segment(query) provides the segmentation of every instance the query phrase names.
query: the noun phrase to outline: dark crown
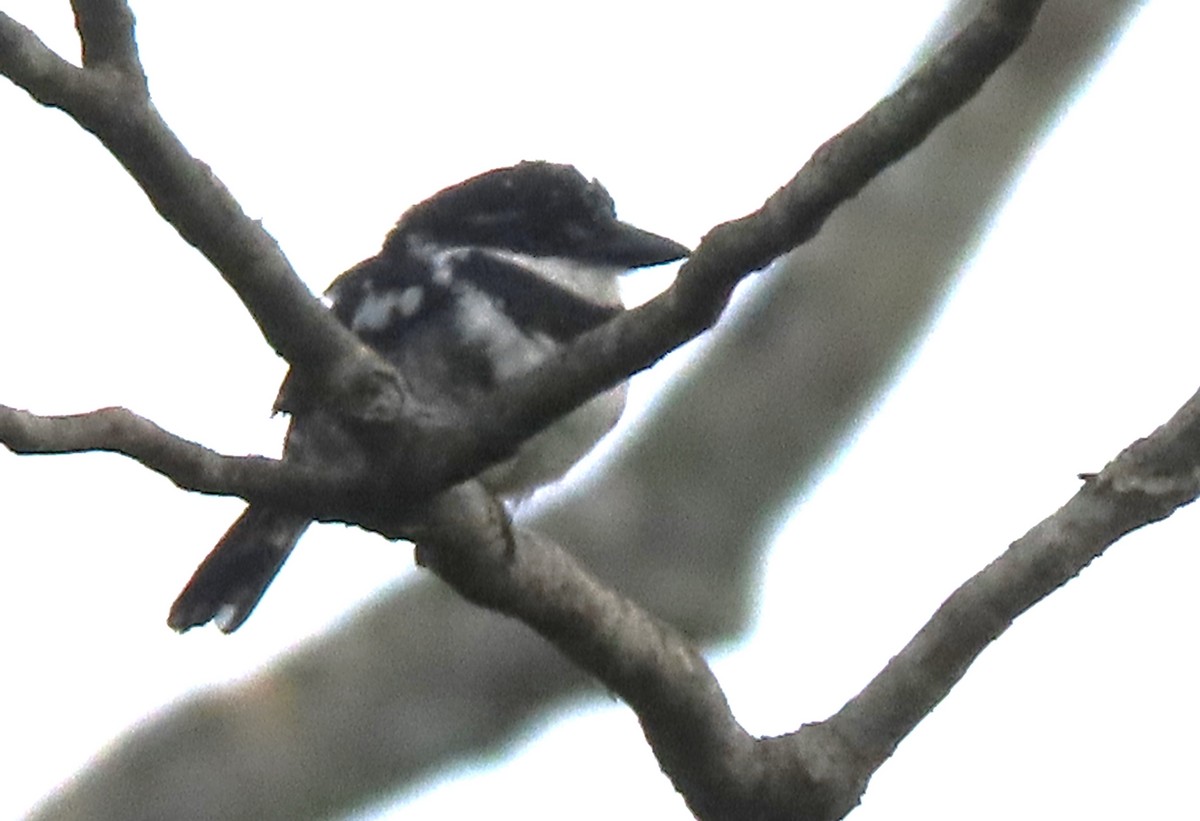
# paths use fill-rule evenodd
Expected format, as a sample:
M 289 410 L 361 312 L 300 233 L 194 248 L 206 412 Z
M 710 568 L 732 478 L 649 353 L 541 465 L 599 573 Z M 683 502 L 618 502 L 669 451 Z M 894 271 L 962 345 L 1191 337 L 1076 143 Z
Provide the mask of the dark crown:
M 557 256 L 636 267 L 670 261 L 688 255 L 687 247 L 617 220 L 612 197 L 598 181 L 588 181 L 574 166 L 527 160 L 514 166 L 492 170 L 445 189 L 406 211 L 386 240 L 381 256 L 404 255 L 409 236 L 444 245 L 491 247 L 539 256 Z

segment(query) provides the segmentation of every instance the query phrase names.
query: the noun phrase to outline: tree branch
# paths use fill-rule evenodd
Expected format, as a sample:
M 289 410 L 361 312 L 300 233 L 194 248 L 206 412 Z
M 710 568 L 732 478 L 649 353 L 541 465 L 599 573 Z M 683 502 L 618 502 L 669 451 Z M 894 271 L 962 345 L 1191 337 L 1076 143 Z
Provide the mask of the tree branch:
M 681 269 L 675 284 L 658 297 L 576 340 L 558 359 L 507 384 L 473 417 L 470 429 L 478 432 L 478 451 L 488 452 L 515 435 L 529 436 L 599 392 L 654 364 L 668 353 L 708 329 L 724 311 L 734 287 L 746 277 L 813 238 L 836 208 L 856 195 L 868 182 L 919 145 L 937 125 L 960 108 L 1025 39 L 1042 4 L 1039 0 L 992 0 L 954 37 L 947 42 L 890 95 L 871 108 L 864 116 L 823 145 L 790 181 L 753 213 L 711 229 Z M 470 463 L 478 456 L 456 457 Z
M 870 761 L 881 763 L 890 756 L 899 742 L 945 697 L 984 648 L 1002 634 L 1017 617 L 1074 577 L 1122 536 L 1166 517 L 1200 497 L 1200 395 L 1199 391 L 1153 434 L 1130 445 L 1097 475 L 1086 475 L 1083 486 L 1065 505 L 1012 544 L 1007 551 L 954 592 L 913 639 L 864 690 L 828 721 Z
M 699 819 L 841 818 L 857 805 L 871 775 L 965 673 L 972 661 L 1022 613 L 1072 578 L 1124 534 L 1165 517 L 1200 496 L 1200 390 L 1173 417 L 1150 436 L 1131 445 L 1056 512 L 1016 542 L 1002 556 L 955 591 L 914 638 L 861 693 L 830 719 L 778 738 L 752 739 L 735 720 L 716 680 L 698 652 L 679 633 L 595 580 L 567 553 L 544 537 L 521 531 L 508 532 L 503 512 L 474 481 L 440 497 L 430 521 L 435 530 L 419 549 L 420 560 L 470 601 L 522 620 L 633 707 L 659 762 Z
M 1145 448 L 1140 468 L 1150 468 L 1148 472 L 1114 468 L 1132 451 L 1141 449 L 1136 445 L 1124 454 L 1097 479 L 1088 482 L 1078 496 L 1057 514 L 1013 546 L 1007 555 L 963 587 L 963 600 L 951 597 L 930 624 L 867 690 L 820 729 L 806 728 L 796 735 L 796 739 L 820 733 L 825 751 L 830 749 L 830 738 L 842 733 L 862 749 L 870 749 L 874 757 L 888 753 L 919 718 L 941 698 L 979 651 L 1018 614 L 1076 573 L 1111 540 L 1097 548 L 1086 539 L 1075 541 L 1059 539 L 1058 550 L 1066 544 L 1068 557 L 1054 556 L 1055 540 L 1064 531 L 1077 535 L 1113 539 L 1155 518 L 1138 519 L 1147 516 L 1162 518 L 1177 506 L 1195 498 L 1196 467 L 1189 461 L 1167 476 L 1151 464 L 1153 460 L 1175 453 L 1172 449 L 1184 445 L 1195 451 L 1195 411 L 1188 422 L 1179 424 L 1178 438 Z M 580 603 L 595 599 L 597 616 L 622 610 L 625 605 L 599 586 L 577 578 L 571 568 L 564 569 L 563 555 L 555 548 L 531 547 L 527 536 L 521 535 L 513 566 L 525 565 L 519 570 L 505 570 L 495 555 L 484 553 L 478 556 L 467 550 L 471 562 L 482 561 L 497 564 L 498 572 L 529 576 L 523 581 L 499 581 L 480 583 L 483 577 L 473 570 L 458 584 L 464 587 L 464 595 L 496 598 L 493 606 L 514 614 L 543 631 L 555 644 L 591 648 L 568 653 L 590 669 L 607 657 L 616 669 L 602 668 L 598 674 L 605 682 L 613 681 L 641 714 L 643 708 L 652 709 L 656 701 L 650 694 L 677 696 L 681 692 L 695 694 L 684 709 L 669 710 L 666 717 L 643 717 L 648 736 L 669 770 L 676 766 L 668 763 L 674 755 L 698 748 L 709 765 L 721 757 L 709 755 L 720 746 L 717 741 L 727 737 L 735 751 L 730 757 L 737 767 L 744 762 L 744 733 L 734 725 L 725 727 L 728 733 L 717 729 L 733 721 L 721 715 L 719 708 L 724 701 L 706 669 L 697 672 L 693 663 L 700 659 L 668 628 L 639 613 L 618 613 L 617 622 L 629 622 L 617 631 L 626 633 L 625 640 L 617 641 L 601 630 L 602 619 L 586 619 L 583 625 L 571 622 L 592 609 Z M 681 326 L 694 321 L 711 322 L 711 318 L 705 319 L 715 303 L 707 301 L 711 293 L 720 293 L 729 265 L 716 265 L 712 279 L 718 286 L 713 292 L 700 287 L 693 301 L 683 283 L 693 279 L 702 282 L 707 278 L 690 270 L 677 289 L 675 307 L 682 305 L 677 321 Z M 986 586 L 979 580 L 998 566 L 1004 567 L 993 575 L 998 579 L 1019 581 L 1023 590 L 1010 601 L 996 602 L 989 594 L 968 598 L 967 587 L 982 589 Z M 556 605 L 552 598 L 543 610 L 536 607 L 537 598 L 513 592 L 517 589 L 552 589 L 560 582 L 570 588 L 578 598 L 570 611 Z M 630 334 L 626 336 L 615 330 L 605 329 L 595 335 L 599 342 L 590 343 L 628 357 L 636 356 L 635 347 L 624 348 L 622 339 L 637 338 L 639 327 L 629 319 Z M 925 667 L 931 659 L 944 675 L 938 682 L 945 690 L 920 691 L 914 699 L 912 682 L 926 673 Z M 969 626 L 971 652 L 943 646 L 964 618 Z M 673 735 L 693 729 L 682 718 L 695 718 L 697 714 L 704 714 L 694 735 L 700 737 L 700 744 L 672 745 Z M 441 573 L 454 578 L 455 551 L 450 561 L 440 555 L 428 560 Z M 790 184 L 753 216 L 770 223 L 766 216 L 773 203 L 794 187 Z M 802 220 L 794 224 L 785 220 L 781 230 L 817 231 L 822 217 L 813 225 L 805 228 Z M 763 742 L 762 749 L 782 750 L 781 739 Z M 820 172 L 811 170 L 826 150 L 834 151 L 828 146 L 804 169 L 817 177 Z M 971 617 L 982 601 L 990 610 L 977 620 Z M 569 368 L 573 355 L 586 362 L 586 354 L 573 352 L 563 358 Z M 1095 524 L 1098 519 L 1105 519 L 1105 526 L 1090 530 L 1083 526 Z M 707 246 L 720 247 L 709 235 L 701 251 Z M 606 330 L 617 338 L 607 343 L 603 341 Z M 847 143 L 851 155 L 864 149 Z M 716 310 L 720 311 L 728 294 L 727 288 Z M 70 436 L 64 427 L 59 433 L 65 442 Z M 917 129 L 913 138 L 918 142 L 925 135 Z M 860 156 L 875 161 L 869 149 Z M 881 727 L 879 719 L 881 715 L 891 720 Z M 853 196 L 844 189 L 837 189 L 840 196 Z M 1012 26 L 1000 25 L 999 31 L 1011 31 Z M 681 661 L 681 667 L 672 668 L 671 660 Z M 696 680 L 694 688 L 685 680 L 690 676 Z M 737 259 L 740 253 L 735 247 L 730 258 Z M 1058 519 L 1070 508 L 1073 515 Z M 623 654 L 631 650 L 633 658 L 625 659 Z M 820 194 L 820 186 L 814 184 L 815 195 Z M 97 414 L 114 414 L 114 408 Z M 949 652 L 954 658 L 947 662 L 945 654 Z M 665 322 L 661 327 L 671 327 L 671 323 Z M 791 191 L 795 195 L 802 186 Z M 1088 493 L 1091 497 L 1079 502 Z M 896 705 L 905 708 L 897 712 Z
M 508 534 L 502 512 L 475 482 L 440 497 L 431 521 L 434 534 L 420 546 L 420 560 L 467 599 L 523 621 L 634 708 L 659 762 L 698 818 L 840 818 L 857 805 L 871 775 L 965 673 L 975 658 L 1021 614 L 1065 583 L 1126 533 L 1164 518 L 1200 496 L 1200 390 L 1165 425 L 1122 451 L 1100 474 L 1090 477 L 1067 504 L 1015 542 L 1002 556 L 955 591 L 914 638 L 859 695 L 828 720 L 777 738 L 752 739 L 735 721 L 717 681 L 698 652 L 679 633 L 595 580 L 570 556 L 547 538 L 521 531 Z
M 0 72 L 26 91 L 40 104 L 57 107 L 68 105 L 67 101 L 81 99 L 87 92 L 87 81 L 84 71 L 63 59 L 46 46 L 35 34 L 0 11 Z
M 960 107 L 1027 35 L 1040 4 L 1029 0 L 994 0 L 893 94 L 820 149 L 795 177 L 753 214 L 712 229 L 680 272 L 677 283 L 657 298 L 575 341 L 562 355 L 505 386 L 479 405 L 468 425 L 449 430 L 407 408 L 395 372 L 344 329 L 307 293 L 272 241 L 251 258 L 225 253 L 227 245 L 270 240 L 260 228 L 251 226 L 229 194 L 209 172 L 205 184 L 193 179 L 202 165 L 187 154 L 140 91 L 127 90 L 113 106 L 97 106 L 86 96 L 65 108 L 86 128 L 93 130 L 141 184 L 165 218 L 214 262 L 239 294 L 275 349 L 299 367 L 290 353 L 312 347 L 323 353 L 318 370 L 332 387 L 331 394 L 350 401 L 341 411 L 380 424 L 372 436 L 381 441 L 406 444 L 374 451 L 385 464 L 371 464 L 358 483 L 402 482 L 377 495 L 390 500 L 413 490 L 411 477 L 420 476 L 426 493 L 438 492 L 509 456 L 518 444 L 603 390 L 612 387 L 709 328 L 724 309 L 734 286 L 749 274 L 814 236 L 831 212 L 875 176 L 921 142 L 936 125 Z M 338 343 L 325 346 L 321 338 L 330 326 Z M 342 510 L 332 517 L 354 522 L 354 515 Z M 336 359 L 347 344 L 353 355 Z
M 567 552 L 546 537 L 527 531 L 510 529 L 505 513 L 477 482 L 468 482 L 438 497 L 428 520 L 431 530 L 418 549 L 418 559 L 468 600 L 522 621 L 629 704 L 637 713 L 647 738 L 664 770 L 700 818 L 756 818 L 763 805 L 763 777 L 776 776 L 761 758 L 762 747 L 735 720 L 717 680 L 698 651 L 673 627 L 655 618 L 593 577 Z M 791 795 L 798 791 L 795 780 L 789 779 Z
M 0 404 L 0 442 L 17 454 L 59 454 L 101 451 L 121 454 L 166 477 L 182 489 L 206 494 L 233 495 L 286 508 L 299 506 L 316 511 L 329 507 L 325 500 L 348 496 L 346 478 L 280 460 L 259 456 L 238 457 L 221 455 L 204 446 L 169 433 L 154 423 L 124 408 L 112 407 L 81 414 L 58 416 L 41 416 Z
M 74 6 L 83 47 L 84 69 L 76 68 L 52 53 L 32 32 L 0 13 L 0 71 L 44 105 L 59 108 L 96 136 L 138 183 L 160 215 L 213 264 L 242 300 L 272 348 L 292 365 L 318 379 L 332 397 L 353 397 L 346 412 L 357 411 L 365 421 L 403 418 L 407 409 L 393 369 L 332 317 L 301 282 L 277 244 L 257 221 L 251 220 L 208 166 L 190 155 L 153 107 L 133 39 L 133 16 L 126 3 L 115 0 L 78 0 Z
M 115 71 L 130 78 L 140 77 L 144 89 L 146 82 L 134 38 L 134 15 L 126 3 L 119 0 L 73 0 L 72 5 L 75 15 L 76 27 L 81 39 L 83 65 L 87 70 L 108 65 Z

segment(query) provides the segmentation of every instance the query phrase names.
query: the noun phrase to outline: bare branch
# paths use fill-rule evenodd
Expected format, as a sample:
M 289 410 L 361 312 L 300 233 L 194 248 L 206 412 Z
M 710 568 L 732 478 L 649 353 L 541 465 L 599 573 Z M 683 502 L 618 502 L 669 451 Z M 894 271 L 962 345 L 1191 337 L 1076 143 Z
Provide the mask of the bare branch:
M 264 690 L 279 691 L 286 690 L 289 700 L 294 703 L 299 693 L 305 693 L 311 699 L 308 703 L 313 709 L 299 711 L 306 713 L 306 721 L 318 722 L 317 715 L 330 715 L 328 708 L 335 691 L 360 693 L 366 683 L 357 679 L 351 682 L 336 677 L 360 666 L 343 664 L 345 657 L 335 653 L 346 653 L 349 637 L 339 634 L 323 641 L 333 658 L 318 661 L 311 652 L 292 662 L 290 668 L 303 668 L 302 673 L 295 675 L 281 687 L 276 677 L 287 679 L 287 673 L 277 670 L 267 675 L 272 684 L 265 687 L 258 681 L 252 689 L 259 697 L 242 689 L 232 698 L 219 706 L 211 698 L 198 703 L 191 712 L 181 709 L 176 717 L 175 734 L 167 733 L 157 722 L 153 725 L 173 739 L 172 750 L 195 744 L 197 736 L 208 738 L 225 735 L 215 731 L 217 727 L 224 727 L 234 720 L 228 715 L 233 709 L 230 704 L 244 705 L 253 701 L 262 711 L 270 711 L 276 707 L 270 699 L 261 697 Z M 407 688 L 397 694 L 387 708 L 391 725 L 402 725 L 401 715 L 414 714 L 411 722 L 403 726 L 392 739 L 403 739 L 403 743 L 385 745 L 390 752 L 403 748 L 403 754 L 417 760 L 419 764 L 410 764 L 405 774 L 413 771 L 426 772 L 438 755 L 447 755 L 444 749 L 431 749 L 428 742 L 413 745 L 410 730 L 407 738 L 403 728 L 427 728 L 429 724 L 427 710 L 422 710 L 422 705 L 435 703 L 444 708 L 447 698 L 445 681 L 450 670 L 438 668 L 439 660 L 422 645 L 414 643 L 413 630 L 393 630 L 397 634 L 403 634 L 408 643 L 379 651 L 377 646 L 368 653 L 359 648 L 360 658 L 370 657 L 379 660 L 378 667 L 371 667 L 371 673 L 383 676 L 383 668 L 388 667 L 387 659 L 402 658 L 421 658 L 429 664 L 422 664 L 423 673 L 432 680 L 424 700 Z M 129 809 L 128 797 L 134 782 L 153 782 L 153 786 L 142 787 L 146 793 L 156 792 L 159 800 L 166 800 L 171 778 L 159 770 L 150 775 L 145 767 L 133 767 L 127 764 L 132 759 L 144 764 L 146 756 L 137 752 L 145 749 L 131 740 L 127 745 L 124 769 L 110 761 L 108 777 L 109 791 L 117 797 L 116 802 L 121 808 L 114 817 L 125 814 Z M 445 630 L 454 629 L 451 625 L 472 618 L 479 619 L 472 611 L 471 616 L 462 616 L 463 609 L 456 610 L 446 605 L 445 600 L 436 596 L 437 588 L 433 585 L 417 585 L 422 596 L 417 604 L 411 596 L 405 599 L 412 607 L 408 614 L 423 619 L 433 619 L 439 626 L 437 643 L 446 642 Z M 486 670 L 488 662 L 494 657 L 485 654 L 488 649 L 503 655 L 505 662 L 524 668 L 528 666 L 527 661 L 513 662 L 510 657 L 511 649 L 506 644 L 501 652 L 496 650 L 496 629 L 503 629 L 505 623 L 493 619 L 484 639 L 459 626 L 454 647 L 467 654 L 473 653 L 484 660 L 478 670 Z M 538 698 L 545 699 L 548 692 L 560 694 L 563 680 L 571 677 L 568 671 L 553 664 L 553 660 L 547 653 L 539 657 L 541 666 L 553 670 L 530 685 L 527 670 L 522 668 L 518 682 L 505 682 L 505 692 L 521 687 L 535 691 Z M 272 793 L 260 783 L 251 784 L 242 782 L 247 801 L 253 801 L 252 796 L 271 795 L 272 806 L 277 807 L 280 817 L 290 817 L 301 810 L 286 804 L 289 797 L 288 789 L 296 782 L 285 778 L 282 782 L 285 786 Z M 296 756 L 300 759 L 298 771 L 310 775 L 314 774 L 311 757 L 296 753 L 298 745 L 290 743 L 290 738 L 287 744 L 282 743 L 271 751 L 272 759 Z M 238 756 L 245 751 L 214 741 L 212 751 L 213 757 L 226 764 L 227 768 L 240 772 L 249 771 L 250 767 L 231 763 L 231 756 Z M 359 617 L 359 621 L 370 622 L 369 632 L 376 635 L 384 630 L 384 623 L 397 621 L 394 611 L 388 614 L 373 612 Z M 205 770 L 204 762 L 195 761 L 182 754 L 184 760 L 172 759 L 171 763 L 177 768 L 182 767 L 195 777 Z M 328 770 L 336 770 L 336 777 L 329 777 L 343 788 L 346 779 L 340 763 L 335 766 L 329 764 L 331 757 L 318 754 Z M 230 780 L 226 778 L 216 782 L 213 791 L 228 795 Z M 324 686 L 313 687 L 312 668 L 321 664 L 321 676 L 317 676 Z M 254 762 L 254 756 L 262 756 L 261 746 L 256 746 L 243 761 Z M 372 719 L 379 714 L 379 703 L 374 701 L 367 705 Z M 390 773 L 396 769 L 395 762 L 390 759 L 382 765 Z M 806 728 L 803 735 L 811 740 L 816 735 L 815 728 Z M 494 739 L 495 730 L 484 730 L 481 734 L 483 738 Z M 778 749 L 786 749 L 788 739 L 778 739 L 777 744 Z M 671 612 L 669 606 L 656 605 L 656 612 Z M 73 799 L 80 799 L 80 790 L 76 789 L 70 793 Z M 196 733 L 197 726 L 204 726 L 210 732 Z M 354 766 L 362 767 L 361 756 L 356 756 Z M 629 581 L 623 589 L 636 588 L 636 583 Z M 413 618 L 399 620 L 400 624 L 412 624 Z M 344 713 L 334 712 L 341 722 L 345 722 Z M 494 713 L 508 713 L 511 709 L 491 710 Z M 428 614 L 440 606 L 435 619 Z M 339 733 L 344 730 L 344 724 L 339 723 L 336 729 Z M 617 558 L 617 563 L 629 561 L 625 556 Z M 337 680 L 338 686 L 330 686 L 325 682 Z M 837 744 L 826 744 L 825 749 L 835 749 Z M 306 732 L 314 733 L 314 728 L 306 724 Z M 377 774 L 375 784 L 391 783 L 380 780 Z M 512 732 L 507 724 L 501 733 Z M 826 731 L 827 737 L 836 738 L 836 734 Z M 458 674 L 461 668 L 454 666 L 453 673 Z M 167 756 L 155 756 L 162 766 L 161 760 Z M 105 791 L 94 788 L 90 794 Z M 356 779 L 362 777 L 361 772 L 356 772 Z M 489 697 L 495 698 L 495 693 L 488 693 Z M 262 716 L 256 715 L 256 720 L 262 720 Z M 145 736 L 145 727 L 139 732 Z M 481 732 L 473 727 L 472 732 Z M 456 659 L 454 665 L 462 663 Z
M 660 299 L 673 303 L 682 321 L 711 324 L 717 317 L 734 285 L 749 272 L 760 268 L 815 236 L 831 213 L 845 201 L 857 195 L 868 182 L 919 145 L 933 129 L 973 97 L 982 85 L 1027 37 L 1042 3 L 1035 0 L 993 0 L 969 23 L 933 55 L 898 88 L 851 125 L 823 145 L 788 184 L 771 196 L 757 212 L 713 228 L 681 272 L 678 283 Z
M 682 268 L 675 284 L 657 298 L 575 341 L 560 359 L 507 384 L 472 420 L 481 450 L 496 450 L 496 444 L 534 433 L 604 389 L 649 366 L 711 326 L 724 309 L 736 283 L 814 237 L 830 214 L 881 172 L 916 147 L 938 125 L 968 100 L 1027 37 L 1042 2 L 1035 0 L 994 0 L 895 91 L 845 130 L 822 146 L 788 184 L 771 196 L 757 212 L 712 228 Z M 478 456 L 463 456 L 464 461 L 478 461 Z
M 146 82 L 134 38 L 134 17 L 127 3 L 119 0 L 73 0 L 72 5 L 75 13 L 76 25 L 82 43 L 82 61 L 85 68 L 90 69 L 107 65 L 116 71 L 130 77 L 140 77 L 141 85 L 145 88 Z
M 36 100 L 44 105 L 62 107 L 83 96 L 88 88 L 84 70 L 63 59 L 46 46 L 35 34 L 0 11 L 0 72 L 26 91 Z
M 133 18 L 126 4 L 110 0 L 80 0 L 75 3 L 76 21 L 83 41 L 84 69 L 75 68 L 52 53 L 37 37 L 8 17 L 0 14 L 0 71 L 41 103 L 61 109 L 98 138 L 143 189 L 157 211 L 191 244 L 210 260 L 243 301 L 270 345 L 287 361 L 322 381 L 331 396 L 355 397 L 353 409 L 366 419 L 403 417 L 404 403 L 392 369 L 331 316 L 298 278 L 279 247 L 258 222 L 251 220 L 208 166 L 190 155 L 160 116 L 150 100 L 133 39 Z
M 466 486 L 440 498 L 437 519 L 439 530 L 422 546 L 421 559 L 466 598 L 524 621 L 632 706 L 660 762 L 698 817 L 837 818 L 855 806 L 871 774 L 892 755 L 897 745 L 951 689 L 983 649 L 1002 634 L 1019 615 L 1065 583 L 1125 534 L 1163 518 L 1200 496 L 1200 395 L 1198 391 L 1175 415 L 1148 438 L 1135 442 L 1096 476 L 1089 477 L 1077 495 L 954 593 L 916 636 L 861 693 L 830 719 L 777 739 L 752 740 L 732 717 L 722 692 L 700 655 L 675 631 L 592 579 L 573 559 L 546 538 L 518 531 L 511 542 L 486 498 L 464 496 Z
M 1125 534 L 1166 517 L 1200 497 L 1200 391 L 1149 437 L 1131 444 L 1099 474 L 1086 477 L 1082 489 L 1060 509 L 1013 543 L 1003 555 L 956 590 L 923 628 L 882 672 L 829 721 L 872 761 L 883 762 L 914 727 L 954 686 L 977 656 L 1020 615 L 1068 581 Z
M 598 393 L 646 367 L 710 326 L 724 309 L 735 283 L 813 236 L 831 212 L 887 166 L 916 146 L 934 127 L 969 98 L 1027 34 L 1040 3 L 995 0 L 899 89 L 816 153 L 793 180 L 753 214 L 712 230 L 680 273 L 679 282 L 657 299 L 580 339 L 562 356 L 500 390 L 492 401 L 481 404 L 472 424 L 450 435 L 413 435 L 427 420 L 414 419 L 390 368 L 373 356 L 308 295 L 269 236 L 249 222 L 223 186 L 182 148 L 141 92 L 104 95 L 115 104 L 97 107 L 86 97 L 66 110 L 97 135 L 140 183 L 164 217 L 215 264 L 239 294 L 274 347 L 295 365 L 315 365 L 311 372 L 328 383 L 331 395 L 351 398 L 346 413 L 392 426 L 378 435 L 384 440 L 437 443 L 419 454 L 394 449 L 384 457 L 419 467 L 430 491 L 443 489 L 506 457 L 522 441 Z
M 721 688 L 701 655 L 679 632 L 598 581 L 569 554 L 545 536 L 511 528 L 505 513 L 477 482 L 468 482 L 439 497 L 428 520 L 433 530 L 419 546 L 418 559 L 469 600 L 518 619 L 539 632 L 561 652 L 632 706 L 662 767 L 700 818 L 763 817 L 755 809 L 763 806 L 763 779 L 771 774 L 761 759 L 762 748 L 734 719 Z
M 510 530 L 502 510 L 473 481 L 439 497 L 431 522 L 435 530 L 420 546 L 420 560 L 469 600 L 522 620 L 634 708 L 659 762 L 698 818 L 839 818 L 856 806 L 871 774 L 891 756 L 898 744 L 952 688 L 983 649 L 1006 630 L 1015 618 L 1073 577 L 1123 535 L 1165 517 L 1200 496 L 1200 395 L 1198 391 L 1172 418 L 1149 437 L 1134 443 L 1084 486 L 1065 506 L 1012 545 L 1006 553 L 954 592 L 918 634 L 861 693 L 830 719 L 778 738 L 753 739 L 735 722 L 719 685 L 701 656 L 679 633 L 595 580 L 558 546 L 536 534 Z
M 261 456 L 237 457 L 221 455 L 199 444 L 171 434 L 152 422 L 124 408 L 112 407 L 81 414 L 61 416 L 41 416 L 0 404 L 0 443 L 19 454 L 57 454 L 103 451 L 126 455 L 152 470 L 165 476 L 182 489 L 213 495 L 235 495 L 248 500 L 253 499 L 284 507 L 303 505 L 306 510 L 328 508 L 325 500 L 347 496 L 348 480 L 323 472 Z
M 1193 500 L 1200 489 L 1196 459 L 1197 398 L 1153 437 L 1130 448 L 1053 517 L 1042 523 L 946 602 L 927 627 L 860 696 L 824 725 L 806 728 L 790 737 L 753 743 L 732 718 L 710 671 L 681 636 L 595 582 L 557 547 L 529 534 L 509 535 L 487 504 L 453 495 L 444 502 L 460 504 L 421 556 L 467 597 L 523 619 L 634 705 L 664 766 L 702 817 L 728 817 L 731 800 L 752 803 L 758 817 L 784 817 L 783 811 L 768 810 L 761 785 L 772 778 L 795 798 L 794 768 L 780 766 L 813 755 L 863 757 L 859 768 L 837 777 L 858 786 L 960 677 L 974 657 L 1018 615 L 1076 573 L 1116 538 Z M 713 229 L 673 289 L 646 308 L 591 335 L 559 361 L 497 400 L 510 413 L 467 448 L 479 449 L 551 420 L 609 379 L 616 381 L 713 323 L 734 284 L 750 271 L 815 234 L 832 209 L 920 140 L 974 91 L 1025 34 L 1039 3 L 996 2 L 894 95 L 821 150 L 790 184 L 748 218 Z M 56 417 L 39 435 L 88 447 L 130 453 L 125 436 L 170 436 L 123 410 L 110 409 L 81 417 Z M 0 413 L 0 434 L 19 444 L 33 442 L 32 428 L 48 419 L 22 418 L 5 434 Z M 852 806 L 858 794 L 842 790 L 812 813 L 827 818 Z M 190 445 L 173 467 L 220 456 L 172 437 L 160 446 Z M 147 451 L 137 459 L 153 463 L 158 454 Z M 789 800 L 786 812 L 794 817 L 797 805 Z

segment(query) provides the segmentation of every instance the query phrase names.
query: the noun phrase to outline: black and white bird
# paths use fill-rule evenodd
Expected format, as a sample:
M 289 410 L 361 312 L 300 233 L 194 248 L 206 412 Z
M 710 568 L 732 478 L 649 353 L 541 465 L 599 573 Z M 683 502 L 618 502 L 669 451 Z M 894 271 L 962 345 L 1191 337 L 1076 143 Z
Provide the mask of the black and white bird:
M 380 252 L 336 278 L 325 294 L 335 317 L 394 365 L 423 411 L 453 419 L 500 384 L 537 366 L 570 340 L 623 311 L 616 278 L 631 269 L 678 260 L 690 253 L 685 246 L 617 220 L 611 195 L 596 181 L 589 181 L 573 167 L 536 161 L 484 173 L 444 190 L 407 210 L 387 237 Z M 167 623 L 179 632 L 214 620 L 225 633 L 235 631 L 251 613 L 310 522 L 300 514 L 252 505 L 238 518 L 198 568 L 173 605 Z M 615 425 L 626 403 L 624 384 L 597 397 L 522 444 L 513 458 L 485 470 L 478 478 L 497 496 L 515 500 L 560 477 Z M 283 458 L 318 464 L 346 443 L 328 409 L 284 382 L 276 408 L 292 415 Z

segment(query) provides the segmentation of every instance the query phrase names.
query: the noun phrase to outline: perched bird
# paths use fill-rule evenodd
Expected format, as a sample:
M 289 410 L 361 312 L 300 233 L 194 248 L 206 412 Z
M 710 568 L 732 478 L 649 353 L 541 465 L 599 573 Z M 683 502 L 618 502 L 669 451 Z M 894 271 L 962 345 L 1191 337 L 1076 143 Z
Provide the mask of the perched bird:
M 622 311 L 616 278 L 627 270 L 677 260 L 690 253 L 685 246 L 617 220 L 611 196 L 598 181 L 589 181 L 571 166 L 536 161 L 484 173 L 444 190 L 407 210 L 387 237 L 380 252 L 336 278 L 325 294 L 335 316 L 394 366 L 422 410 L 452 420 L 504 382 L 537 366 L 570 340 Z M 233 524 L 195 572 L 171 609 L 167 624 L 179 632 L 214 620 L 225 633 L 236 630 L 251 613 L 310 522 L 301 514 L 252 504 Z M 484 470 L 478 478 L 497 496 L 514 500 L 561 476 L 617 422 L 625 403 L 624 384 L 597 397 L 522 444 L 512 459 Z M 353 444 L 321 401 L 294 387 L 290 374 L 280 391 L 276 409 L 292 415 L 283 458 L 317 465 Z

